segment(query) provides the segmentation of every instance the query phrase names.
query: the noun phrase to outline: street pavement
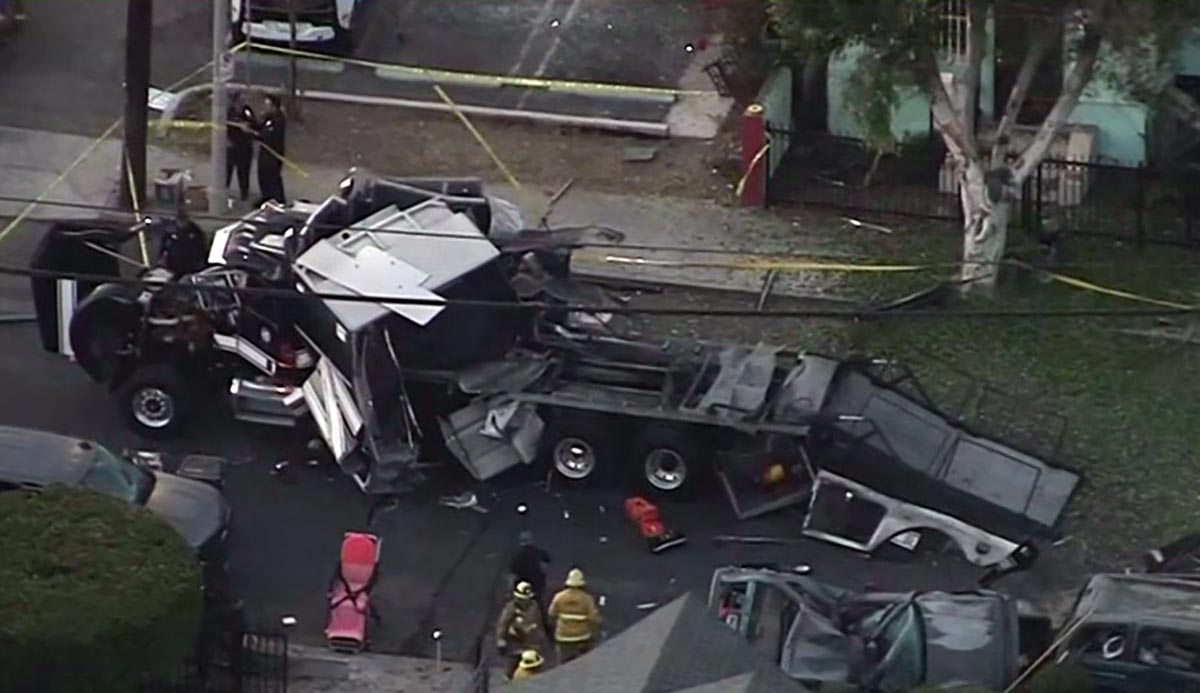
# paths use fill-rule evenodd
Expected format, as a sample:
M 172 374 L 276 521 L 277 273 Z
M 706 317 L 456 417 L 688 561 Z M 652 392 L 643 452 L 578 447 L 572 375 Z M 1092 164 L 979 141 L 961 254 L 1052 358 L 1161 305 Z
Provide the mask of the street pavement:
M 874 560 L 818 542 L 799 540 L 800 514 L 787 511 L 753 521 L 737 522 L 717 488 L 693 502 L 662 504 L 664 522 L 690 537 L 690 544 L 658 556 L 650 554 L 622 511 L 625 488 L 574 488 L 555 478 L 547 491 L 541 471 L 518 469 L 489 484 L 475 484 L 455 462 L 446 462 L 430 471 L 427 484 L 391 508 L 378 510 L 369 528 L 383 538 L 381 572 L 374 596 L 384 621 L 372 635 L 372 651 L 434 657 L 433 630 L 443 631 L 443 657 L 461 662 L 470 658 L 477 637 L 487 629 L 503 592 L 504 567 L 520 530 L 529 527 L 552 556 L 551 581 L 559 582 L 575 564 L 587 571 L 593 591 L 605 597 L 606 633 L 613 635 L 634 623 L 650 608 L 686 591 L 706 592 L 713 568 L 729 564 L 809 565 L 817 577 L 847 587 L 894 590 L 970 588 L 981 572 L 953 555 L 937 555 L 905 564 Z M 328 465 L 310 466 L 304 433 L 258 428 L 230 421 L 221 403 L 215 403 L 183 437 L 161 444 L 140 440 L 125 427 L 104 392 L 68 361 L 41 351 L 32 325 L 0 325 L 0 376 L 5 395 L 0 401 L 0 423 L 46 429 L 94 439 L 116 450 L 152 447 L 172 454 L 201 453 L 220 455 L 230 462 L 225 491 L 235 511 L 230 560 L 235 589 L 246 601 L 251 622 L 263 627 L 279 627 L 284 616 L 297 618 L 290 635 L 298 643 L 321 647 L 326 596 L 343 532 L 367 529 L 370 503 L 354 484 Z M 1008 579 L 1017 594 L 1034 595 L 1060 577 L 1052 550 L 1034 573 Z M 715 534 L 763 535 L 798 540 L 793 546 L 712 545 Z M 472 489 L 488 513 L 441 507 L 437 497 Z M 530 507 L 524 520 L 514 510 L 522 502 Z M 274 473 L 278 463 L 287 461 L 283 473 Z
M 702 16 L 689 0 L 490 0 L 485 3 L 445 2 L 441 0 L 373 0 L 365 4 L 356 55 L 366 60 L 491 73 L 675 87 L 694 57 L 684 49 L 701 32 Z M 0 125 L 97 135 L 123 114 L 125 3 L 93 2 L 82 12 L 78 0 L 39 0 L 30 4 L 28 22 L 0 47 Z M 154 4 L 154 35 L 152 49 L 152 85 L 163 88 L 190 74 L 211 58 L 211 5 L 190 0 L 157 0 Z M 538 90 L 449 88 L 452 97 L 464 103 L 642 120 L 663 120 L 669 106 L 660 99 L 596 98 Z M 302 88 L 438 101 L 428 85 L 380 78 L 370 68 L 347 68 L 340 74 L 302 68 L 300 82 Z M 277 60 L 259 56 L 252 65 L 251 79 L 255 84 L 285 85 L 286 71 Z M 202 73 L 191 85 L 208 78 Z
M 452 3 L 423 0 L 377 0 L 364 5 L 353 58 L 375 64 L 418 66 L 491 75 L 627 84 L 654 87 L 676 87 L 695 55 L 686 49 L 701 32 L 702 16 L 697 3 L 680 0 L 507 0 L 482 3 Z M 472 87 L 445 80 L 443 85 L 454 102 L 467 105 L 658 122 L 666 117 L 675 100 L 628 93 L 613 95 L 609 92 L 561 93 L 546 88 Z M 401 99 L 439 101 L 428 82 L 420 76 L 365 65 L 303 62 L 299 80 L 302 89 Z M 238 80 L 267 85 L 283 85 L 288 79 L 288 59 L 276 54 L 255 55 L 247 68 L 245 56 L 238 62 Z
M 82 3 L 78 0 L 38 0 L 27 3 L 29 18 L 22 28 L 0 44 L 0 125 L 96 135 L 123 115 L 125 3 L 114 0 Z M 154 5 L 154 38 L 152 48 L 152 84 L 164 87 L 192 72 L 211 58 L 211 4 L 189 0 L 155 0 Z

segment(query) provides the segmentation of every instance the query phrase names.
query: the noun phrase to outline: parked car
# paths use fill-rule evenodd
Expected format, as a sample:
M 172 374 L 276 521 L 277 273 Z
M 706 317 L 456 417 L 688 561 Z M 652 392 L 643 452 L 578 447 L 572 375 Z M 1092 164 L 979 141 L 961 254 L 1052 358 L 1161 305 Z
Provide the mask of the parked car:
M 865 690 L 900 693 L 922 686 L 978 685 L 991 690 L 1002 690 L 1015 679 L 1028 655 L 1048 639 L 1049 620 L 1022 612 L 1022 606 L 1011 596 L 988 590 L 958 592 L 860 593 L 835 587 L 805 576 L 760 568 L 725 567 L 714 572 L 709 595 L 709 608 L 793 678 L 809 686 L 848 684 Z
M 1071 616 L 1064 624 L 1056 661 L 1078 664 L 1091 675 L 1094 693 L 1171 693 L 1200 690 L 1200 584 L 1195 575 L 1173 574 L 1100 574 L 1092 577 L 1080 592 Z
M 222 555 L 232 512 L 219 490 L 208 483 L 157 470 L 148 469 L 114 453 L 98 443 L 37 430 L 0 426 L 0 491 L 37 490 L 56 484 L 85 488 L 146 508 L 172 526 L 197 553 L 204 563 L 217 559 Z

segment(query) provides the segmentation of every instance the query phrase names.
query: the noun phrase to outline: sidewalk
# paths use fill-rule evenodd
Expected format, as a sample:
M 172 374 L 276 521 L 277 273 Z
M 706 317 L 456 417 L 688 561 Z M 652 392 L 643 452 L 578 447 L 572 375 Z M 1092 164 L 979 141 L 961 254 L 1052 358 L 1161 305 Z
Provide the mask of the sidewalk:
M 556 204 L 548 221 L 554 227 L 600 225 L 623 231 L 628 245 L 678 248 L 671 251 L 592 249 L 578 252 L 574 265 L 582 272 L 609 278 L 638 280 L 712 289 L 757 292 L 762 288 L 765 272 L 711 266 L 736 261 L 739 253 L 778 254 L 837 253 L 837 235 L 799 225 L 762 211 L 724 207 L 705 200 L 609 194 L 571 188 Z M 0 196 L 36 198 L 92 143 L 88 138 L 0 127 Z M 112 207 L 117 199 L 121 144 L 117 139 L 104 142 L 46 197 L 50 200 Z M 286 186 L 291 199 L 324 200 L 347 171 L 343 167 L 301 164 L 305 173 L 285 169 Z M 836 276 L 822 272 L 783 272 L 773 288 L 778 295 L 831 297 L 837 290 Z M 148 170 L 151 178 L 163 167 L 190 169 L 196 182 L 210 180 L 208 159 L 152 147 L 148 153 Z M 526 223 L 535 226 L 554 191 L 526 187 L 523 195 L 508 185 L 495 184 L 488 189 L 528 209 Z M 36 224 L 24 224 L 0 242 L 6 263 L 24 263 L 41 233 Z M 91 210 L 41 206 L 28 218 L 32 220 L 94 216 Z M 685 262 L 710 266 L 664 266 L 613 263 L 611 258 L 672 263 Z M 15 217 L 25 205 L 0 201 L 0 219 Z M 716 249 L 729 254 L 685 252 L 699 249 Z
M 338 654 L 325 649 L 293 645 L 289 649 L 290 671 L 289 691 L 296 693 L 462 693 L 469 690 L 474 667 L 456 662 L 443 662 L 439 668 L 434 660 L 365 653 L 351 656 Z M 503 680 L 499 671 L 491 679 L 498 682 Z

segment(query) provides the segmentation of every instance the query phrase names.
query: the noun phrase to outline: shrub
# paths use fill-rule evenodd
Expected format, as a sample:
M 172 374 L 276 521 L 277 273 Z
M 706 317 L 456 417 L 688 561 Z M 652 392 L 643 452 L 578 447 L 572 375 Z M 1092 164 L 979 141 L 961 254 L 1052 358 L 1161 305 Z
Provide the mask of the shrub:
M 1056 664 L 1044 667 L 1032 676 L 1029 681 L 1019 688 L 1020 693 L 1091 693 L 1093 689 L 1090 679 L 1086 670 L 1076 665 L 1068 664 Z
M 56 487 L 39 494 L 13 493 L 0 494 L 0 691 L 38 691 L 44 693 L 125 693 L 136 689 L 139 679 L 171 675 L 194 650 L 202 606 L 199 567 L 189 547 L 175 531 L 145 510 L 92 492 Z

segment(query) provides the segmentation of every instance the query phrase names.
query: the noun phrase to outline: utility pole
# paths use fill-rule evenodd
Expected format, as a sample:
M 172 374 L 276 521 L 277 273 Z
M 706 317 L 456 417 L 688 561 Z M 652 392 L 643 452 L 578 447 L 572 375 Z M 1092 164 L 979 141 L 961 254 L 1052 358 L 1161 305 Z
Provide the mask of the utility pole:
M 227 105 L 226 82 L 227 72 L 230 11 L 229 0 L 213 0 L 212 53 L 213 51 L 211 110 L 211 148 L 212 178 L 210 186 L 210 211 L 215 214 L 224 214 L 228 212 L 229 206 L 226 184 L 226 117 Z
M 125 83 L 126 99 L 124 122 L 124 152 L 122 159 L 120 188 L 122 207 L 131 210 L 142 207 L 145 199 L 147 172 L 146 156 L 148 117 L 148 93 L 150 78 L 153 0 L 127 0 L 127 11 Z
M 289 47 L 292 52 L 290 56 L 288 92 L 289 92 L 288 105 L 289 115 L 297 121 L 302 119 L 298 91 L 298 59 L 296 53 L 298 47 L 297 34 L 297 24 L 298 20 L 295 5 L 297 0 L 288 0 L 288 16 L 290 27 Z

